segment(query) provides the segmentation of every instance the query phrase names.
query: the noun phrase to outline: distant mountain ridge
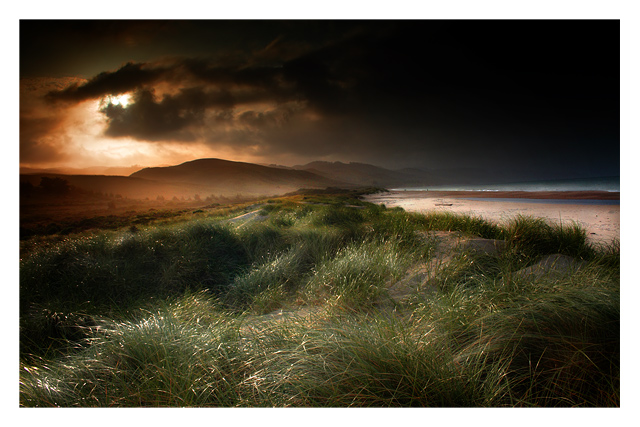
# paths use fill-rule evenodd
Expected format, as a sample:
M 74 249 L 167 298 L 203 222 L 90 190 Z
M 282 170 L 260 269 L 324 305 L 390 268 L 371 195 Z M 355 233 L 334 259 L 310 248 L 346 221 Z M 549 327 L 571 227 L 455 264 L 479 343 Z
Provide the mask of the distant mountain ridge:
M 131 174 L 131 177 L 142 178 L 161 182 L 188 183 L 204 185 L 212 185 L 213 183 L 240 188 L 244 191 L 249 191 L 249 187 L 255 188 L 275 185 L 280 188 L 289 187 L 292 191 L 302 188 L 322 188 L 330 186 L 345 187 L 375 186 L 380 187 L 423 185 L 431 185 L 440 182 L 431 172 L 418 169 L 391 170 L 369 164 L 352 162 L 351 163 L 316 161 L 306 164 L 289 167 L 278 165 L 263 165 L 212 158 L 194 160 L 174 166 L 146 168 Z
M 467 180 L 469 176 L 476 175 L 483 171 L 472 169 L 443 170 L 434 172 L 415 168 L 392 170 L 364 163 L 350 163 L 318 161 L 290 167 L 272 164 L 264 165 L 212 158 L 194 160 L 171 166 L 149 167 L 138 170 L 127 176 L 116 176 L 50 173 L 29 173 L 26 168 L 21 169 L 21 181 L 27 181 L 37 186 L 43 176 L 57 176 L 67 180 L 71 185 L 86 190 L 117 194 L 132 198 L 179 197 L 192 197 L 196 194 L 205 197 L 210 195 L 227 197 L 241 195 L 249 197 L 279 195 L 296 191 L 302 188 L 319 189 L 330 187 L 353 188 L 357 187 L 406 188 L 447 184 Z
M 250 163 L 238 162 L 212 158 L 189 161 L 175 166 L 146 168 L 131 174 L 130 178 L 137 178 L 166 183 L 183 184 L 192 184 L 206 187 L 211 193 L 228 194 L 250 194 L 257 195 L 280 194 L 297 190 L 301 188 L 324 188 L 332 186 L 350 186 L 348 183 L 315 174 L 308 171 L 264 166 Z
M 397 186 L 426 185 L 430 185 L 440 182 L 431 172 L 418 169 L 413 169 L 391 170 L 369 164 L 352 162 L 348 163 L 319 161 L 315 161 L 304 165 L 297 165 L 292 167 L 295 169 L 308 171 L 329 178 L 329 177 L 355 185 L 364 186 L 392 187 Z
M 163 181 L 201 183 L 210 183 L 211 178 L 222 179 L 235 179 L 234 176 L 239 176 L 243 178 L 253 178 L 269 182 L 277 182 L 284 178 L 303 180 L 313 180 L 318 178 L 311 174 L 300 171 L 266 166 L 249 163 L 232 161 L 214 158 L 192 160 L 175 166 L 142 168 L 128 176 Z

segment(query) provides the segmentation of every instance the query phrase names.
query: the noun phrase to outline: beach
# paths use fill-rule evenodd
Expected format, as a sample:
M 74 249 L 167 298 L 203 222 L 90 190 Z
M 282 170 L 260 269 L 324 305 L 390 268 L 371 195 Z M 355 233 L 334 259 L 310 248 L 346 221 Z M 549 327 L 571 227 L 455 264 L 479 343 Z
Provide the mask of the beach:
M 570 223 L 574 220 L 586 230 L 588 240 L 593 243 L 611 243 L 614 239 L 620 240 L 620 204 L 615 204 L 619 199 L 619 192 L 585 191 L 536 192 L 512 191 L 390 191 L 366 196 L 366 201 L 378 204 L 384 204 L 387 208 L 400 207 L 411 212 L 449 212 L 479 216 L 496 223 L 503 223 L 520 214 L 527 216 L 544 218 L 555 223 Z

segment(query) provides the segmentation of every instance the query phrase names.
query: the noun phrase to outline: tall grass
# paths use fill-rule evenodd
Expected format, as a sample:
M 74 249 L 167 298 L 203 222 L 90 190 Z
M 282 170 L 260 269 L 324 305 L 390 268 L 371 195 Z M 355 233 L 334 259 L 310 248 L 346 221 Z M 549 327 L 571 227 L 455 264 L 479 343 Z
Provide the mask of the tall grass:
M 291 295 L 299 288 L 311 268 L 305 257 L 304 249 L 297 246 L 285 252 L 275 256 L 270 260 L 264 260 L 246 273 L 236 278 L 224 298 L 231 306 L 242 309 L 252 309 L 259 314 L 264 314 L 279 308 L 291 299 Z
M 559 292 L 546 293 L 515 301 L 498 311 L 481 316 L 470 324 L 466 330 L 467 338 L 458 359 L 462 359 L 481 353 L 492 363 L 501 363 L 508 367 L 504 378 L 509 384 L 509 405 L 536 406 L 614 406 L 619 398 L 620 317 L 618 292 L 597 288 L 567 289 Z
M 246 252 L 240 242 L 228 229 L 214 223 L 194 222 L 186 226 L 151 229 L 136 233 L 101 234 L 77 240 L 68 240 L 50 249 L 33 253 L 21 266 L 21 300 L 24 304 L 58 300 L 65 303 L 73 303 L 87 301 L 99 305 L 103 303 L 121 305 L 141 297 L 157 296 L 161 297 L 183 291 L 190 286 L 205 286 L 209 288 L 218 288 L 227 284 L 248 261 Z
M 610 329 L 618 326 L 615 302 L 572 293 L 567 295 L 546 296 L 521 306 L 516 305 L 481 316 L 459 330 L 465 337 L 452 344 L 450 337 L 440 332 L 439 321 L 412 321 L 390 314 L 336 314 L 325 318 L 293 317 L 262 329 L 256 334 L 242 326 L 241 319 L 224 313 L 205 295 L 194 295 L 130 321 L 104 321 L 83 348 L 67 357 L 40 367 L 23 366 L 21 377 L 21 403 L 26 406 L 328 406 L 335 407 L 368 406 L 382 407 L 403 406 L 465 407 L 470 406 L 614 406 L 619 404 L 619 347 Z M 571 305 L 559 309 L 558 302 L 573 301 Z M 580 320 L 586 309 L 588 322 Z
M 296 361 L 281 380 L 296 390 L 299 403 L 312 406 L 351 407 L 355 406 L 378 407 L 395 407 L 489 406 L 495 383 L 486 376 L 482 378 L 470 369 L 465 372 L 453 363 L 453 356 L 448 348 L 427 329 L 410 325 L 392 316 L 356 316 L 332 318 L 320 328 L 308 330 L 303 344 L 289 350 L 286 354 L 287 359 Z
M 461 376 L 457 368 L 451 364 L 452 356 L 446 349 L 431 341 L 429 334 L 418 335 L 416 330 L 391 317 L 335 317 L 318 323 L 313 319 L 297 319 L 272 327 L 259 337 L 243 332 L 234 318 L 213 315 L 201 320 L 192 309 L 216 312 L 215 304 L 207 303 L 200 294 L 196 299 L 185 299 L 134 321 L 104 322 L 91 338 L 90 344 L 71 356 L 43 367 L 23 366 L 21 373 L 21 404 L 25 406 L 385 406 L 469 406 L 485 404 L 486 377 L 481 385 L 479 376 Z
M 127 231 L 109 232 L 52 242 L 25 255 L 21 263 L 21 406 L 619 406 L 619 243 L 597 248 L 588 244 L 583 230 L 575 224 L 561 227 L 537 219 L 518 217 L 502 227 L 474 217 L 443 214 L 422 215 L 371 205 L 350 207 L 341 199 L 330 205 L 273 201 L 266 204 L 257 220 L 239 225 L 210 218 Z M 433 243 L 420 237 L 425 231 L 441 229 L 505 240 L 505 250 L 491 255 L 466 250 L 453 252 L 447 264 L 428 263 Z M 570 255 L 584 262 L 578 270 L 566 275 L 543 277 L 513 274 L 550 253 Z M 437 292 L 422 292 L 419 285 L 406 302 L 386 305 L 387 290 L 415 267 L 428 268 L 424 284 Z M 288 309 L 288 316 L 278 316 L 276 309 Z
M 198 300 L 188 299 L 177 306 L 169 306 L 136 320 L 119 322 L 104 320 L 93 332 L 85 345 L 75 353 L 44 368 L 24 367 L 21 373 L 21 404 L 28 406 L 101 406 L 234 406 L 239 398 L 234 386 L 242 374 L 242 366 L 235 363 L 237 329 L 229 318 L 211 315 L 216 306 L 200 296 Z
M 248 266 L 249 259 L 243 246 L 230 230 L 215 223 L 198 221 L 179 226 L 152 228 L 137 232 L 103 233 L 75 240 L 69 239 L 53 247 L 33 253 L 20 265 L 21 344 L 24 352 L 37 350 L 36 342 L 46 337 L 61 338 L 76 330 L 73 319 L 84 319 L 93 314 L 115 315 L 183 292 L 189 289 L 207 289 L 220 293 L 230 284 L 233 278 Z
M 501 230 L 499 226 L 481 217 L 464 214 L 457 214 L 450 212 L 430 212 L 423 214 L 412 214 L 412 217 L 423 226 L 430 230 L 458 231 L 466 234 L 493 239 L 501 237 Z
M 536 218 L 519 215 L 507 223 L 502 235 L 509 245 L 518 251 L 528 255 L 534 255 L 558 253 L 576 257 L 583 257 L 593 255 L 593 250 L 586 240 L 586 232 L 578 223 L 562 224 L 550 223 L 541 218 Z
M 312 303 L 328 301 L 332 304 L 338 304 L 343 307 L 362 308 L 369 308 L 382 298 L 386 291 L 385 285 L 390 281 L 397 280 L 405 274 L 409 266 L 414 260 L 411 255 L 399 248 L 397 242 L 389 241 L 384 243 L 368 242 L 350 245 L 337 252 L 334 257 L 318 265 L 313 276 L 309 281 L 305 289 L 305 299 Z

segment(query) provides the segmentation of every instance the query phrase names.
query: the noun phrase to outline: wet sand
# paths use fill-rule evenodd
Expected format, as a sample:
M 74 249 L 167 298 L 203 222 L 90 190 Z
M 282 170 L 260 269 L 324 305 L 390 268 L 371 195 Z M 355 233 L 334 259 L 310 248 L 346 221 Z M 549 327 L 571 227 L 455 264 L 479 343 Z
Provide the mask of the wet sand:
M 571 223 L 575 221 L 586 229 L 589 241 L 596 243 L 607 243 L 620 238 L 620 204 L 600 204 L 599 200 L 619 200 L 619 193 L 594 191 L 590 192 L 581 191 L 563 192 L 525 192 L 519 191 L 497 192 L 461 191 L 391 191 L 367 196 L 366 200 L 373 203 L 382 204 L 390 208 L 399 206 L 408 211 L 419 212 L 449 212 L 476 215 L 497 223 L 503 223 L 520 214 L 528 216 L 545 218 L 551 222 Z M 563 203 L 545 203 L 545 199 L 562 199 Z M 589 200 L 589 204 L 579 204 L 577 200 Z M 521 198 L 534 200 L 534 202 L 521 201 Z M 489 200 L 497 198 L 514 200 Z

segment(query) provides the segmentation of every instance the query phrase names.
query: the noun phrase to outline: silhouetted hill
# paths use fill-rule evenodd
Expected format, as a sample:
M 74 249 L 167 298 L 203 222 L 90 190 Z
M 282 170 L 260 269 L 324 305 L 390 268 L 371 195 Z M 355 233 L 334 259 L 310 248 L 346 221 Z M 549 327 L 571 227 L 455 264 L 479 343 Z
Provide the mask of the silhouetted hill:
M 123 197 L 142 199 L 147 198 L 154 199 L 159 196 L 166 198 L 179 197 L 193 197 L 197 194 L 203 198 L 210 196 L 234 197 L 239 195 L 249 197 L 285 194 L 303 188 L 323 189 L 327 187 L 350 187 L 350 184 L 331 179 L 305 171 L 263 166 L 249 163 L 235 162 L 218 159 L 200 159 L 174 166 L 145 168 L 127 176 L 90 175 L 50 173 L 20 174 L 20 181 L 29 183 L 35 187 L 39 186 L 43 177 L 64 179 L 70 186 L 92 193 L 119 195 Z
M 130 175 L 131 178 L 139 178 L 164 183 L 196 185 L 205 187 L 209 193 L 234 195 L 239 194 L 266 195 L 287 193 L 302 188 L 325 188 L 331 186 L 348 186 L 348 183 L 313 173 L 308 171 L 271 167 L 248 163 L 230 161 L 219 159 L 199 159 L 174 166 L 164 167 L 145 168 Z

